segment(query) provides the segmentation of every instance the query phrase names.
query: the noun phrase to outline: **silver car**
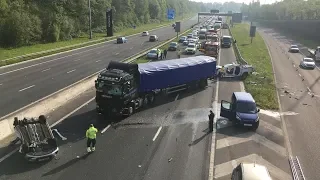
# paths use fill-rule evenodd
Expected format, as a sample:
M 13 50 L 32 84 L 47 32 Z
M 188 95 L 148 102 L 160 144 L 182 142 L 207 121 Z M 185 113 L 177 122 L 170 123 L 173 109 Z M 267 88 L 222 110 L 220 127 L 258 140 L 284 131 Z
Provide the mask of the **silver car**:
M 314 69 L 316 67 L 315 62 L 312 58 L 303 58 L 300 63 L 300 66 L 304 68 L 309 68 Z

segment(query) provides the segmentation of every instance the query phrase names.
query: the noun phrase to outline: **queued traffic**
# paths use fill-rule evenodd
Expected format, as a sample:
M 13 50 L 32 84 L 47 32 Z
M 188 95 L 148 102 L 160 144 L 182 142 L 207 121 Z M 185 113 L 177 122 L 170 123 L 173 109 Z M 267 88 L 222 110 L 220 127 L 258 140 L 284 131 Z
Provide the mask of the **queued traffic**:
M 177 42 L 170 42 L 167 49 L 153 48 L 145 55 L 151 61 L 147 63 L 137 64 L 130 64 L 113 61 L 100 73 L 95 81 L 96 98 L 95 98 L 97 114 L 107 116 L 120 116 L 127 117 L 132 115 L 140 110 L 154 104 L 157 99 L 174 93 L 191 89 L 197 89 L 204 90 L 208 85 L 208 81 L 217 78 L 231 78 L 240 77 L 244 79 L 255 70 L 251 65 L 241 65 L 236 63 L 219 66 L 217 62 L 221 48 L 230 48 L 236 41 L 230 36 L 221 36 L 220 30 L 228 28 L 228 24 L 224 23 L 220 19 L 216 20 L 212 17 L 203 24 L 194 26 L 191 32 L 185 36 L 181 36 Z M 38 120 L 16 120 L 15 125 L 16 131 L 22 142 L 20 153 L 24 154 L 29 161 L 41 161 L 52 158 L 58 153 L 59 149 L 53 135 L 53 132 L 45 119 L 42 115 Z M 255 130 L 259 127 L 259 110 L 251 94 L 243 92 L 235 92 L 230 94 L 231 102 L 221 100 L 221 109 L 220 116 L 225 117 L 238 125 L 247 126 Z M 92 124 L 85 134 L 88 139 L 88 153 L 95 151 L 95 141 L 97 130 Z M 141 33 L 141 37 L 148 37 L 148 42 L 154 42 L 159 41 L 159 37 L 155 34 L 145 31 Z M 236 178 L 238 172 L 245 169 L 248 171 L 257 167 L 252 167 L 248 164 L 242 163 L 237 167 L 232 176 Z M 170 60 L 164 60 L 168 51 L 177 51 L 177 58 Z M 115 40 L 117 44 L 123 44 L 129 41 L 127 37 L 119 37 Z M 213 119 L 215 115 L 209 114 L 209 128 L 212 133 L 213 130 Z M 32 132 L 32 139 L 26 137 Z M 268 175 L 266 168 L 263 172 Z M 181 58 L 181 54 L 188 57 Z M 173 24 L 172 28 L 177 28 Z M 35 148 L 39 146 L 43 148 Z

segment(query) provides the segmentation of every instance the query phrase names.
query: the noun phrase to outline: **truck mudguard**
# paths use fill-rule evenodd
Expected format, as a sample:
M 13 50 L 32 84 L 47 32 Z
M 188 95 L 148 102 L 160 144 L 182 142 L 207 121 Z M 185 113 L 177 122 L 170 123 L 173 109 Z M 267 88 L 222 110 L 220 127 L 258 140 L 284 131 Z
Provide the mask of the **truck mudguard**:
M 176 59 L 146 63 L 138 64 L 138 69 L 140 73 L 140 81 L 139 92 L 148 92 L 157 89 L 162 89 L 179 85 L 202 79 L 211 77 L 215 74 L 216 68 L 216 59 L 212 57 L 206 56 L 195 56 L 191 57 Z

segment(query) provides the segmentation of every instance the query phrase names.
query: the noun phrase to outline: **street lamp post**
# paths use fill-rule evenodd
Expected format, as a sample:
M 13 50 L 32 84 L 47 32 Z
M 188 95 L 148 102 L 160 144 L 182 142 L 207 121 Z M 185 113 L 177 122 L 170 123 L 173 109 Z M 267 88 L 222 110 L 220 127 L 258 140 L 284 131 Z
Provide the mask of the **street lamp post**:
M 88 0 L 89 15 L 89 39 L 92 39 L 92 33 L 91 24 L 92 20 L 91 19 L 91 5 L 90 0 Z

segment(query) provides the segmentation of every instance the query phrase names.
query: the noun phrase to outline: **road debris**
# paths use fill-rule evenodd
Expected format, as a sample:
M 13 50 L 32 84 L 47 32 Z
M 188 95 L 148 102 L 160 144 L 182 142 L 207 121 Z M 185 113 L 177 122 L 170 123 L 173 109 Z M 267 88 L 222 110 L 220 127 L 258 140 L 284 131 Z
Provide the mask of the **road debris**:
M 169 157 L 168 162 L 171 162 L 173 159 L 174 158 L 170 158 Z

